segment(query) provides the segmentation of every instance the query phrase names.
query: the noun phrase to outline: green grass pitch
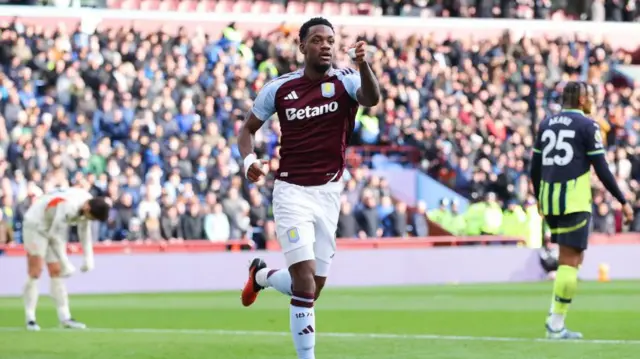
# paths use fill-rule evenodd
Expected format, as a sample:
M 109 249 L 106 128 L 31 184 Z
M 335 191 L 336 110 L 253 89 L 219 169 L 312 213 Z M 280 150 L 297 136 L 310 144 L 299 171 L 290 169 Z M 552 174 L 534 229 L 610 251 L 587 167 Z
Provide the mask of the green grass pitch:
M 349 289 L 327 289 L 317 304 L 317 359 L 433 359 L 464 358 L 493 359 L 574 359 L 587 358 L 636 359 L 640 357 L 640 288 L 637 282 L 580 283 L 579 292 L 568 318 L 569 327 L 584 332 L 586 340 L 579 342 L 552 342 L 541 339 L 544 334 L 543 322 L 549 306 L 551 282 L 530 284 L 481 285 Z M 239 301 L 239 292 L 188 293 L 129 295 L 71 296 L 73 316 L 94 328 L 81 333 L 56 329 L 55 313 L 50 298 L 42 297 L 38 313 L 43 332 L 33 333 L 24 331 L 21 300 L 14 298 L 0 298 L 0 359 L 278 359 L 295 358 L 288 330 L 288 300 L 272 289 L 261 294 L 253 308 L 242 308 Z

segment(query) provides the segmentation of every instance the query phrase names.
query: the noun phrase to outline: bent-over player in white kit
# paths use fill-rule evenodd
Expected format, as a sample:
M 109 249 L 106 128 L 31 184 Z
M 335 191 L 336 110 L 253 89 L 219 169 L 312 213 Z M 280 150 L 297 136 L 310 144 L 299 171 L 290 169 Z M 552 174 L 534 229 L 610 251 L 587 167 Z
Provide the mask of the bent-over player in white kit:
M 23 225 L 23 240 L 28 259 L 28 278 L 23 291 L 27 329 L 34 331 L 41 330 L 36 321 L 36 309 L 39 295 L 38 280 L 42 272 L 43 266 L 46 261 L 50 278 L 50 293 L 55 303 L 61 325 L 66 328 L 85 329 L 85 325 L 74 320 L 70 314 L 67 290 L 62 278 L 70 276 L 75 270 L 68 258 L 66 252 L 66 245 L 68 238 L 70 225 L 77 225 L 79 238 L 83 249 L 84 263 L 81 270 L 85 272 L 92 270 L 94 266 L 92 240 L 90 224 L 90 220 L 106 221 L 110 210 L 110 204 L 105 198 L 94 198 L 91 194 L 84 190 L 76 188 L 66 188 L 53 191 L 37 198 L 25 214 Z
M 281 159 L 273 194 L 273 209 L 278 239 L 284 253 L 288 269 L 272 270 L 259 258 L 253 259 L 249 271 L 249 277 L 242 294 L 242 305 L 249 306 L 255 301 L 260 290 L 270 286 L 291 297 L 290 308 L 290 327 L 298 359 L 314 359 L 315 331 L 314 303 L 325 283 L 336 247 L 335 236 L 340 208 L 340 197 L 343 187 L 341 179 L 345 166 L 345 150 L 355 124 L 355 116 L 359 106 L 374 106 L 379 102 L 380 94 L 378 82 L 364 58 L 366 44 L 360 41 L 350 51 L 360 70 L 332 68 L 335 34 L 332 25 L 324 18 L 313 18 L 300 28 L 300 50 L 305 57 L 305 68 L 279 77 L 265 85 L 259 93 L 239 135 L 238 144 L 244 160 L 245 175 L 252 182 L 258 181 L 264 174 L 254 152 L 252 138 L 266 120 L 277 112 L 281 129 Z

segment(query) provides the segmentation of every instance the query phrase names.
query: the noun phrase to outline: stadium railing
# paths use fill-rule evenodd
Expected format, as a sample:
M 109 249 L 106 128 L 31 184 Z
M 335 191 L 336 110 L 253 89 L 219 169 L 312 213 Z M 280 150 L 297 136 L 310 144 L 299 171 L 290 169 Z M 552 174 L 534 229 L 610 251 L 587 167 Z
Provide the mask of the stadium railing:
M 447 246 L 463 246 L 471 244 L 489 245 L 493 244 L 500 245 L 524 245 L 524 240 L 497 236 L 457 237 L 447 236 L 439 237 L 366 239 L 361 240 L 347 239 L 338 239 L 337 243 L 339 250 L 409 249 L 414 249 Z M 191 240 L 178 243 L 162 242 L 121 242 L 99 243 L 94 245 L 94 253 L 101 255 L 106 254 L 183 253 L 197 253 L 235 251 L 251 248 L 251 242 L 244 240 L 233 240 L 225 242 L 211 242 L 204 240 Z M 589 244 L 596 245 L 640 244 L 640 233 L 625 233 L 611 236 L 602 234 L 592 234 Z M 24 256 L 25 252 L 22 245 L 0 245 L 0 255 L 13 256 Z M 68 245 L 69 253 L 81 253 L 81 246 L 77 243 L 72 243 Z M 279 247 L 276 241 L 270 241 L 267 251 L 277 251 Z

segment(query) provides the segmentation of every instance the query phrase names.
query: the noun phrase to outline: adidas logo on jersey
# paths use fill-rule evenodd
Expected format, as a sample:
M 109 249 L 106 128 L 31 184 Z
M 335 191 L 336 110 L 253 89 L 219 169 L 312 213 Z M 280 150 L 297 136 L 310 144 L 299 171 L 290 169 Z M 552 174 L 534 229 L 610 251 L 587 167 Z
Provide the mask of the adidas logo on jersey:
M 285 100 L 294 100 L 299 98 L 296 92 L 294 90 L 284 97 Z
M 308 119 L 319 116 L 329 113 L 333 113 L 338 111 L 338 102 L 334 101 L 333 102 L 319 106 L 308 106 L 304 108 L 300 109 L 290 108 L 286 110 L 286 116 L 289 121 L 298 120 L 303 120 Z

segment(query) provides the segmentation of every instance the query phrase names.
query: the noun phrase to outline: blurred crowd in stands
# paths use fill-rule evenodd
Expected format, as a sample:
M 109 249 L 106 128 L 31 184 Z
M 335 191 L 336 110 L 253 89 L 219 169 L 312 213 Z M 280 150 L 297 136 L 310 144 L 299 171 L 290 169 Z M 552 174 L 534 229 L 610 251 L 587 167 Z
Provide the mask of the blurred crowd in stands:
M 417 16 L 458 17 L 531 19 L 574 19 L 598 21 L 636 21 L 639 14 L 636 8 L 637 4 L 636 0 L 476 0 L 472 1 L 468 0 L 382 0 L 380 6 L 382 13 L 388 15 Z
M 273 174 L 257 187 L 243 181 L 235 137 L 257 91 L 270 79 L 299 67 L 302 59 L 296 48 L 296 32 L 276 30 L 262 36 L 243 34 L 230 25 L 221 35 L 188 32 L 141 34 L 131 29 L 108 28 L 94 34 L 85 34 L 78 29 L 46 28 L 8 24 L 0 30 L 0 242 L 19 241 L 22 217 L 33 198 L 58 186 L 80 186 L 113 199 L 114 206 L 108 223 L 95 227 L 96 240 L 162 240 L 205 239 L 219 242 L 231 238 L 252 238 L 260 248 L 275 235 L 270 206 Z M 441 208 L 427 208 L 422 202 L 414 209 L 394 200 L 387 180 L 371 175 L 365 166 L 349 169 L 338 235 L 346 238 L 421 236 L 428 234 L 428 217 L 451 233 L 462 235 L 512 233 L 523 218 L 534 228 L 538 220 L 526 172 L 537 122 L 560 108 L 559 95 L 566 80 L 582 78 L 597 87 L 597 121 L 601 124 L 613 172 L 640 212 L 640 87 L 614 86 L 607 77 L 614 65 L 631 63 L 631 55 L 604 42 L 592 42 L 580 37 L 517 39 L 508 33 L 490 40 L 452 39 L 437 43 L 428 33 L 400 40 L 382 33 L 366 40 L 378 48 L 371 63 L 382 85 L 384 101 L 377 107 L 360 111 L 353 141 L 355 145 L 401 145 L 417 147 L 422 159 L 416 166 L 480 206 L 471 206 L 465 216 L 458 216 L 456 202 L 443 199 Z M 624 230 L 640 231 L 640 213 L 628 229 L 622 226 L 617 205 L 594 180 L 595 231 L 612 233 Z M 279 124 L 276 118 L 266 124 L 256 138 L 257 154 L 270 159 L 270 170 L 278 169 Z M 337 53 L 337 67 L 350 66 L 346 54 Z M 357 40 L 343 33 L 337 48 Z M 500 212 L 500 222 L 488 221 Z
M 264 14 L 274 14 L 283 13 L 295 15 L 305 14 L 333 16 L 338 15 L 389 16 L 436 17 L 463 17 L 523 19 L 551 19 L 555 20 L 572 19 L 599 21 L 637 21 L 639 15 L 637 0 L 9 0 L 8 3 L 18 5 L 51 5 L 59 7 L 80 6 L 129 10 L 141 9 L 147 11 L 161 10 L 168 11 L 226 12 Z

